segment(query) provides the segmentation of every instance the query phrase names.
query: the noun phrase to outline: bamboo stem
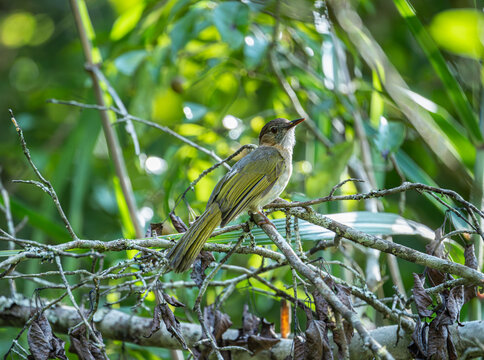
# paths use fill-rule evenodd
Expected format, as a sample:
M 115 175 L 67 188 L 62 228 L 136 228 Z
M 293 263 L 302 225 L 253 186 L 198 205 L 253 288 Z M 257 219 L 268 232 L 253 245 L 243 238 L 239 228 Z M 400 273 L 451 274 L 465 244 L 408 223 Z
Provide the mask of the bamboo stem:
M 117 136 L 111 125 L 107 111 L 100 110 L 102 124 L 110 156 L 115 168 L 116 176 L 118 177 L 121 187 L 137 237 L 141 238 L 143 234 L 142 228 L 137 216 L 137 209 L 131 183 L 127 172 L 126 167 Z M 83 0 L 70 0 L 71 7 L 79 34 L 86 62 L 88 68 L 100 65 L 94 63 L 93 50 L 91 42 L 87 34 L 86 28 L 87 24 L 83 20 L 80 9 L 80 4 L 85 6 Z M 89 71 L 93 83 L 93 87 L 97 103 L 102 107 L 106 107 L 103 91 L 101 87 L 98 79 L 93 71 Z

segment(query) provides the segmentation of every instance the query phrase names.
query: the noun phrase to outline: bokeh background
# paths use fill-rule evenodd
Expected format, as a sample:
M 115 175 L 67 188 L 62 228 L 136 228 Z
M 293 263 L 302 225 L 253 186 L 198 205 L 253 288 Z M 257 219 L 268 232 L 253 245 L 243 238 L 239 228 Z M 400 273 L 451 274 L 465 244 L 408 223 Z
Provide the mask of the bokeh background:
M 452 189 L 481 207 L 484 174 L 481 123 L 483 98 L 481 72 L 483 22 L 482 1 L 351 1 L 351 7 L 363 20 L 353 26 L 367 29 L 408 86 L 407 99 L 424 117 L 409 119 L 396 96 L 392 95 L 378 72 L 329 6 L 320 1 L 220 1 L 86 0 L 96 60 L 131 114 L 159 123 L 209 149 L 224 159 L 244 144 L 255 143 L 261 126 L 275 117 L 300 118 L 280 79 L 288 84 L 319 131 L 332 145 L 325 147 L 308 127 L 298 129 L 294 162 L 295 171 L 284 197 L 295 201 L 324 196 L 341 180 L 355 175 L 347 164 L 362 163 L 362 143 L 369 143 L 372 166 L 364 171 L 374 180 L 373 188 L 393 187 L 406 180 Z M 80 238 L 105 240 L 135 236 L 106 146 L 98 111 L 48 103 L 49 98 L 95 103 L 90 76 L 84 69 L 84 57 L 69 2 L 53 0 L 0 1 L 0 155 L 1 179 L 10 196 L 16 224 L 28 216 L 28 223 L 19 233 L 20 237 L 53 244 L 70 240 L 49 197 L 37 188 L 10 182 L 14 179 L 30 179 L 35 176 L 26 161 L 7 110 L 11 108 L 23 130 L 35 164 L 52 183 L 73 226 Z M 116 125 L 142 224 L 164 221 L 189 183 L 215 162 L 210 157 L 156 129 L 135 122 L 141 153 L 136 155 L 134 145 L 123 124 Z M 436 229 L 444 223 L 445 208 L 435 200 L 416 193 L 408 193 L 402 215 Z M 238 322 L 237 310 L 249 301 L 255 312 L 264 313 L 272 321 L 278 320 L 278 300 L 252 293 L 249 285 L 240 291 L 239 305 L 225 310 Z M 225 171 L 221 168 L 206 176 L 186 198 L 196 213 L 202 211 L 213 187 Z M 365 210 L 365 203 L 341 202 L 319 205 L 317 210 L 326 213 Z M 399 213 L 399 195 L 382 200 L 383 211 Z M 392 287 L 385 260 L 381 259 L 384 292 L 391 293 Z M 411 271 L 422 271 L 416 266 L 407 264 L 401 275 L 409 290 L 412 283 Z M 20 292 L 30 297 L 38 285 L 28 281 L 18 283 Z M 416 238 L 399 237 L 400 242 L 422 250 L 425 244 Z M 175 211 L 187 222 L 190 212 L 182 200 Z M 345 194 L 362 190 L 349 182 L 340 191 Z M 20 270 L 35 273 L 41 266 L 33 261 Z M 288 274 L 275 271 L 273 282 L 281 285 Z M 424 122 L 434 130 L 429 136 L 415 123 Z M 12 330 L 1 330 L 7 343 L 17 334 Z M 462 249 L 456 245 L 453 256 L 462 260 Z M 256 260 L 240 258 L 237 262 L 253 265 Z M 179 296 L 189 299 L 195 294 L 189 290 Z M 364 253 L 355 253 L 364 268 Z M 209 292 L 207 303 L 216 296 Z M 441 145 L 446 151 L 435 151 Z M 357 125 L 355 115 L 362 119 Z

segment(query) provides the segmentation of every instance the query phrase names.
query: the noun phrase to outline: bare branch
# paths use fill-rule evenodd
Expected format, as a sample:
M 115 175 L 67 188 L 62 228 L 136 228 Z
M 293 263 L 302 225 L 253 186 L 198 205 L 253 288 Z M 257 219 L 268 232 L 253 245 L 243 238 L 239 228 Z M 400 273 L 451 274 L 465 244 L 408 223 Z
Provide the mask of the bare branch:
M 290 208 L 290 213 L 300 218 L 333 231 L 338 235 L 345 238 L 367 247 L 373 248 L 394 255 L 403 259 L 414 263 L 432 268 L 438 269 L 444 272 L 458 275 L 472 281 L 473 283 L 481 285 L 484 281 L 484 274 L 466 266 L 433 256 L 422 253 L 415 250 L 399 244 L 381 239 L 375 236 L 363 233 L 345 225 L 337 222 L 325 216 L 305 208 Z
M 55 256 L 55 261 L 60 272 L 61 277 L 68 295 L 70 299 L 72 304 L 75 308 L 81 320 L 89 331 L 91 336 L 94 338 L 105 359 L 108 359 L 107 355 L 105 351 L 105 346 L 103 342 L 98 338 L 95 332 L 88 321 L 85 317 L 83 311 L 79 307 L 73 295 L 71 287 L 68 282 L 64 274 L 62 265 L 59 256 Z M 76 327 L 82 323 L 80 323 L 75 326 Z
M 128 314 L 114 309 L 103 308 L 97 311 L 95 318 L 96 328 L 100 331 L 105 339 L 120 340 L 138 344 L 140 346 L 154 346 L 174 349 L 180 346 L 177 340 L 163 327 L 149 339 L 142 336 L 151 325 L 151 319 Z M 455 343 L 459 357 L 470 347 L 476 347 L 476 341 L 484 344 L 484 332 L 482 321 L 473 321 L 465 323 L 460 326 L 454 325 L 449 328 Z M 0 327 L 6 327 L 11 326 L 20 327 L 29 319 L 31 306 L 27 300 L 16 300 L 0 297 Z M 411 358 L 407 348 L 411 341 L 410 334 L 401 334 L 400 341 L 397 342 L 397 325 L 382 327 L 370 332 L 371 336 L 384 346 L 399 359 Z M 44 310 L 46 315 L 50 319 L 53 329 L 57 332 L 67 333 L 68 329 L 80 321 L 76 311 L 73 307 L 62 305 Z M 261 352 L 252 357 L 244 351 L 233 355 L 238 359 L 245 360 L 267 360 L 271 359 L 284 360 L 291 352 L 292 340 L 282 339 L 268 352 Z M 356 335 L 350 345 L 350 359 L 363 360 L 371 359 L 375 356 L 369 350 L 365 349 L 360 337 Z M 181 323 L 182 333 L 189 346 L 195 345 L 200 339 L 201 330 L 199 325 L 188 323 Z M 238 335 L 238 331 L 229 329 L 223 336 L 227 339 L 235 339 Z M 484 355 L 484 351 L 480 349 L 475 355 Z
M 44 178 L 33 162 L 23 134 L 22 130 L 17 123 L 14 116 L 13 111 L 9 109 L 11 120 L 15 127 L 19 137 L 23 151 L 30 165 L 39 179 L 41 183 L 35 182 L 30 182 L 38 185 L 51 196 L 52 200 L 53 200 L 59 214 L 73 240 L 79 240 L 64 212 L 54 188 L 50 182 Z
M 281 208 L 304 207 L 314 205 L 325 202 L 333 201 L 352 200 L 357 201 L 372 198 L 379 198 L 411 190 L 422 190 L 447 196 L 471 211 L 477 213 L 480 217 L 484 218 L 484 212 L 471 203 L 467 201 L 458 193 L 452 190 L 435 187 L 420 183 L 405 182 L 399 186 L 389 189 L 373 190 L 367 193 L 339 196 L 327 196 L 303 202 L 282 203 L 272 203 L 265 206 L 264 208 Z

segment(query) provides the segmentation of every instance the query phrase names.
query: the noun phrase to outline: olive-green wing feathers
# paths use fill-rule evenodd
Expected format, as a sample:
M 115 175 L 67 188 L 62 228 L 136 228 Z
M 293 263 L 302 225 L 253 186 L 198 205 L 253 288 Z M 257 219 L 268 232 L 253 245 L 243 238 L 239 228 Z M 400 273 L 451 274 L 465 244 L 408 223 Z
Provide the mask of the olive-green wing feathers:
M 263 146 L 259 148 L 246 156 L 237 163 L 219 182 L 214 189 L 206 207 L 208 207 L 214 202 L 218 204 L 222 214 L 222 218 L 221 227 L 234 219 L 241 213 L 257 206 L 262 198 L 269 192 L 285 168 L 285 162 L 277 149 Z

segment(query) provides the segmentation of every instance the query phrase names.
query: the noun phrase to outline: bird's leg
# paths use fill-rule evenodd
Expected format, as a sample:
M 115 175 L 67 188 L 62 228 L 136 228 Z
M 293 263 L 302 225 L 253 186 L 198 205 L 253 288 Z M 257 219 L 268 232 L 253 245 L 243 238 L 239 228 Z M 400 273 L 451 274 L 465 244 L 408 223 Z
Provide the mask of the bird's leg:
M 273 226 L 275 229 L 276 227 L 269 219 L 261 210 L 260 210 L 255 213 L 251 213 L 253 219 L 258 226 L 260 226 L 264 224 L 268 224 Z M 256 220 L 256 217 L 253 215 L 257 215 L 256 214 L 260 215 L 260 218 L 258 215 Z

